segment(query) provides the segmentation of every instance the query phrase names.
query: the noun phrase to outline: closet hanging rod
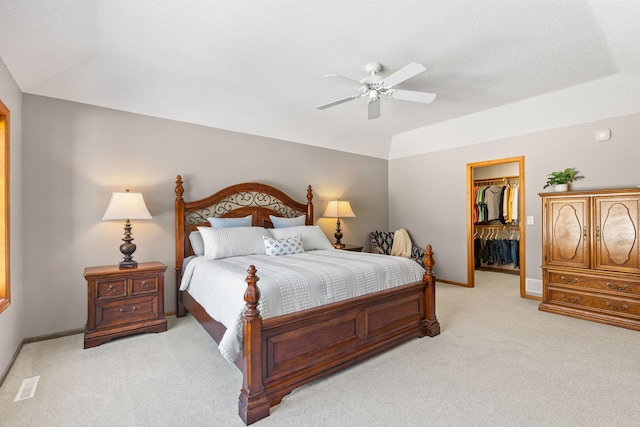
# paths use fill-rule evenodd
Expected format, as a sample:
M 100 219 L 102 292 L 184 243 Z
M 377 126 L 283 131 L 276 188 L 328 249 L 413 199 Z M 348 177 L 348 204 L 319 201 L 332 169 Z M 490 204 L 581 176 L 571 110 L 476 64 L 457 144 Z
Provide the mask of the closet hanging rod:
M 474 180 L 474 185 L 487 185 L 511 183 L 519 183 L 519 176 L 506 176 L 508 177 L 503 177 L 483 179 L 478 179 Z

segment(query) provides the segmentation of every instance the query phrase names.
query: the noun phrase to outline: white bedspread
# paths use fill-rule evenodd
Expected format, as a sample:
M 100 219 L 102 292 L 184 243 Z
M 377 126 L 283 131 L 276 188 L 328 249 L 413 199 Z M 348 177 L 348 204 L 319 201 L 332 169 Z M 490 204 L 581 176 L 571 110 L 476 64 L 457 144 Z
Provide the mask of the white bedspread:
M 245 279 L 249 265 L 256 266 L 261 296 L 258 307 L 263 318 L 267 318 L 290 313 L 422 280 L 424 269 L 412 259 L 375 254 L 333 250 L 308 251 L 300 254 L 284 256 L 255 255 L 234 257 L 216 260 L 207 260 L 203 257 L 195 258 L 186 266 L 179 289 L 188 291 L 212 317 L 228 328 L 219 345 L 220 353 L 232 363 L 242 351 L 242 316 L 246 308 L 243 296 L 246 289 Z

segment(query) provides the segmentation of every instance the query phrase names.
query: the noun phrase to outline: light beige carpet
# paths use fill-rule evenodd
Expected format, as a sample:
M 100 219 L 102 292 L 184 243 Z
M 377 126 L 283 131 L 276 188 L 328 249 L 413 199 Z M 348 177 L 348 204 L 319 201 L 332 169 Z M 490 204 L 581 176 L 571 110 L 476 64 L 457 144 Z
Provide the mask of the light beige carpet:
M 519 298 L 517 277 L 499 273 L 479 272 L 473 290 L 439 283 L 437 290 L 437 313 L 443 330 L 439 337 L 417 339 L 333 376 L 299 388 L 274 407 L 270 417 L 255 424 L 261 426 L 640 426 L 640 333 L 628 330 L 537 311 L 538 302 Z M 237 414 L 237 399 L 242 381 L 238 369 L 221 358 L 213 341 L 191 317 L 179 319 L 169 319 L 169 331 L 159 334 L 142 334 L 113 341 L 92 349 L 82 350 L 82 334 L 25 345 L 0 390 L 0 426 L 243 426 Z M 18 402 L 12 402 L 23 378 L 41 375 L 35 397 Z

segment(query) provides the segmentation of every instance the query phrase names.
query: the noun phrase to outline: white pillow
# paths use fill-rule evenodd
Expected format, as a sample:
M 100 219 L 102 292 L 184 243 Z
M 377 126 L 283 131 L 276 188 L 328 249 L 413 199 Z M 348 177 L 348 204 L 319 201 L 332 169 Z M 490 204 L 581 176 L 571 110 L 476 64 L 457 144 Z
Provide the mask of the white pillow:
M 220 228 L 243 227 L 252 227 L 252 216 L 251 214 L 245 217 L 234 218 L 230 218 L 208 217 L 207 219 L 212 227 Z
M 275 229 L 276 228 L 284 228 L 298 226 L 304 226 L 306 222 L 306 215 L 304 215 L 292 218 L 287 218 L 279 217 L 272 215 L 268 215 Z
M 218 259 L 236 256 L 260 254 L 265 254 L 265 250 L 262 236 L 272 237 L 267 229 L 260 227 L 240 227 L 226 228 L 204 227 L 197 227 L 203 237 L 205 257 L 208 259 Z
M 303 247 L 305 251 L 319 249 L 333 249 L 333 247 L 319 226 L 298 226 L 294 227 L 275 229 L 270 230 L 273 237 L 277 239 L 282 239 L 301 234 Z
M 304 251 L 301 239 L 301 235 L 294 236 L 282 239 L 274 239 L 262 236 L 263 238 L 266 255 L 270 256 L 289 255 L 305 252 Z
M 189 238 L 193 251 L 196 256 L 203 256 L 205 252 L 204 247 L 205 249 L 203 237 L 199 231 L 193 231 L 189 234 Z

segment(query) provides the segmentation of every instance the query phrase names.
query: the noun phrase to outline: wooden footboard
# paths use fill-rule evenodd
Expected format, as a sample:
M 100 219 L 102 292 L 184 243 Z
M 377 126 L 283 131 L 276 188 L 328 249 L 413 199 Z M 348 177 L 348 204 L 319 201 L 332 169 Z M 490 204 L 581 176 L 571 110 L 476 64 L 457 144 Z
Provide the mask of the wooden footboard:
M 248 285 L 245 295 L 247 310 L 243 320 L 244 345 L 241 366 L 244 374 L 243 385 L 239 398 L 239 413 L 245 424 L 250 424 L 269 415 L 270 407 L 279 403 L 284 396 L 297 387 L 340 370 L 397 345 L 413 337 L 434 336 L 440 334 L 440 327 L 435 314 L 435 277 L 433 273 L 433 253 L 430 244 L 425 253 L 425 264 L 426 270 L 423 281 L 393 289 L 289 315 L 263 320 L 257 308 L 260 295 L 255 267 L 251 266 L 246 281 Z

